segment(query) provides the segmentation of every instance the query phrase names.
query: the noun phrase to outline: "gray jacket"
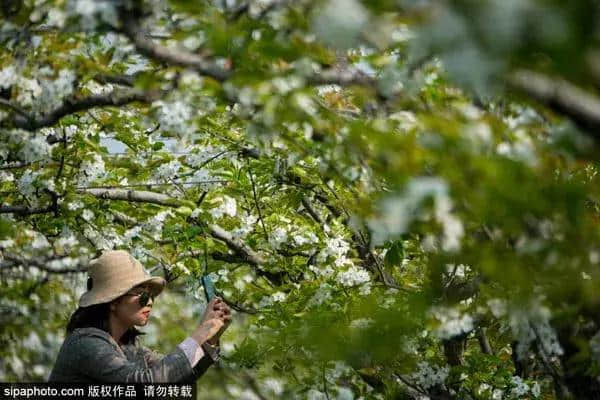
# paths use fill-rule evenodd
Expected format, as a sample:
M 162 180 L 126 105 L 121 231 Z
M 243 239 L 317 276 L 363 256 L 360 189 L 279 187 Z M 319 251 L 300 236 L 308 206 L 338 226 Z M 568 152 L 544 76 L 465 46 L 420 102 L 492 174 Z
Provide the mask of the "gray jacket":
M 209 355 L 205 354 L 193 368 L 183 350 L 177 346 L 173 352 L 166 355 L 162 355 L 140 344 L 136 339 L 134 344 L 124 345 L 122 349 L 110 334 L 98 328 L 89 327 L 76 329 L 66 337 L 61 347 L 54 367 L 47 382 L 78 382 L 93 383 L 104 382 L 127 383 L 131 382 L 146 383 L 192 383 L 205 373 L 208 368 L 213 362 Z

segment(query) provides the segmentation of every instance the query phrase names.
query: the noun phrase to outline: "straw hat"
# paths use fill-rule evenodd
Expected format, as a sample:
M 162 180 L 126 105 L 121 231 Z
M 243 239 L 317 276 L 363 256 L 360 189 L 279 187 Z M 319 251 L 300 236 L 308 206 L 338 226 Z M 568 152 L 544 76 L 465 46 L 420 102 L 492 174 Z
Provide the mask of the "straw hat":
M 146 283 L 151 287 L 152 292 L 156 295 L 160 294 L 166 285 L 166 281 L 160 277 L 150 276 L 144 269 L 141 263 L 125 250 L 116 250 L 114 251 L 106 251 L 98 258 L 91 260 L 89 265 L 88 272 L 92 282 L 92 288 L 82 295 L 79 301 L 79 307 L 85 307 L 111 301 L 126 293 L 134 287 L 141 284 Z

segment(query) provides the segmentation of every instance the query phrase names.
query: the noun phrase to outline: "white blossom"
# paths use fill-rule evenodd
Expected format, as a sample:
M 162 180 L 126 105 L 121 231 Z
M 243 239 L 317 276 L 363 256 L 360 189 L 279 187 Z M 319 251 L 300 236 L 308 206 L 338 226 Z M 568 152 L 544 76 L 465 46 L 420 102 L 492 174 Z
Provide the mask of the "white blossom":
M 349 325 L 350 328 L 355 329 L 365 329 L 372 325 L 374 322 L 374 320 L 370 318 L 359 318 L 361 319 L 352 320 Z
M 452 204 L 449 198 L 445 196 L 436 197 L 435 208 L 435 216 L 437 220 L 442 226 L 443 230 L 442 245 L 442 249 L 446 251 L 454 251 L 460 249 L 460 242 L 464 234 L 464 228 L 462 222 L 456 216 L 451 213 Z
M 83 219 L 89 222 L 94 218 L 94 213 L 90 210 L 89 209 L 85 209 L 82 213 L 82 215 Z
M 320 40 L 329 45 L 340 48 L 345 48 L 352 47 L 355 43 L 361 30 L 367 23 L 369 19 L 368 11 L 358 0 L 330 0 L 325 3 L 324 7 L 317 15 L 313 22 L 313 30 Z
M 500 155 L 519 161 L 525 162 L 532 166 L 536 164 L 536 158 L 535 147 L 532 139 L 523 129 L 519 129 L 514 132 L 515 139 L 513 143 L 505 142 L 500 143 L 496 148 L 496 152 Z
M 489 390 L 491 391 L 492 387 L 489 384 L 483 383 L 478 387 L 477 392 L 480 395 Z
M 67 3 L 67 11 L 72 14 L 79 15 L 81 19 L 80 25 L 84 28 L 90 30 L 94 29 L 98 25 L 99 21 L 103 21 L 117 27 L 119 21 L 115 3 L 111 1 L 81 0 L 69 0 Z
M 343 286 L 355 286 L 370 281 L 370 277 L 368 272 L 365 269 L 352 265 L 345 271 L 339 273 L 336 278 Z
M 270 236 L 269 237 L 269 244 L 275 249 L 279 249 L 281 245 L 282 244 L 286 242 L 288 238 L 288 233 L 286 229 L 282 227 L 277 227 L 276 229 L 272 231 Z
M 36 111 L 44 113 L 49 112 L 59 107 L 65 98 L 73 92 L 76 76 L 73 71 L 66 69 L 60 70 L 56 79 L 40 79 L 41 88 L 42 90 L 40 96 L 36 100 L 35 105 L 37 109 Z M 46 70 L 41 72 L 54 73 L 54 71 Z
M 4 240 L 0 240 L 0 249 L 5 249 L 13 246 L 15 242 L 11 239 L 6 239 Z
M 306 394 L 306 399 L 309 400 L 327 400 L 327 398 L 326 394 L 320 391 L 313 388 L 311 388 Z
M 63 28 L 65 23 L 66 18 L 66 14 L 61 10 L 57 8 L 52 8 L 48 11 L 46 23 L 51 26 L 54 26 L 58 28 Z
M 231 231 L 232 237 L 239 239 L 244 239 L 248 234 L 254 230 L 255 225 L 258 220 L 258 216 L 253 215 L 249 214 L 244 210 L 239 218 L 240 226 Z
M 326 261 L 328 257 L 333 257 L 334 263 L 338 267 L 352 262 L 346 257 L 346 253 L 349 251 L 350 247 L 349 243 L 342 238 L 338 237 L 334 237 L 332 238 L 327 238 L 325 241 L 326 248 L 325 246 L 319 253 L 317 257 L 317 261 L 322 262 Z
M 195 171 L 192 175 L 187 178 L 186 182 L 193 182 L 197 186 L 205 190 L 211 190 L 217 188 L 219 185 L 219 183 L 213 181 L 217 180 L 208 170 L 204 169 L 200 169 Z
M 443 339 L 448 339 L 472 331 L 474 327 L 474 320 L 468 313 L 461 314 L 461 312 L 455 308 L 447 307 L 433 307 L 431 310 L 431 314 L 439 321 L 439 325 L 435 331 L 436 336 Z
M 439 178 L 427 177 L 413 178 L 407 185 L 403 193 L 398 195 L 388 197 L 380 203 L 380 217 L 369 219 L 368 224 L 373 233 L 373 244 L 380 245 L 390 237 L 406 232 L 413 219 L 420 214 L 419 211 L 422 201 L 429 197 L 433 197 L 435 201 L 434 217 L 443 227 L 442 247 L 447 251 L 458 250 L 464 231 L 462 223 L 456 216 L 451 213 L 452 203 L 448 196 L 448 189 L 446 183 Z
M 282 302 L 287 296 L 285 293 L 278 291 L 271 295 L 273 302 Z
M 305 244 L 313 244 L 318 243 L 319 240 L 317 236 L 312 232 L 306 232 L 308 233 L 300 234 L 295 234 L 291 237 L 297 245 L 301 246 Z
M 186 156 L 186 163 L 192 167 L 196 168 L 204 164 L 210 159 L 217 156 L 220 153 L 224 151 L 224 147 L 214 147 L 209 145 L 200 149 L 199 151 L 191 153 Z
M 311 265 L 307 268 L 318 276 L 329 277 L 333 275 L 335 271 L 334 270 L 330 265 L 324 265 L 326 266 L 320 265 Z
M 17 188 L 21 194 L 22 194 L 31 201 L 35 198 L 36 189 L 35 184 L 36 180 L 41 173 L 27 169 L 23 174 L 19 180 L 17 184 Z
M 167 218 L 174 215 L 171 210 L 166 210 L 160 212 L 156 214 L 150 218 L 142 225 L 144 230 L 155 240 L 159 240 L 162 236 L 162 232 L 164 223 Z
M 332 298 L 331 292 L 333 287 L 327 283 L 322 283 L 313 295 L 309 300 L 307 304 L 308 308 L 323 304 L 326 301 Z
M 52 269 L 58 270 L 66 268 L 72 268 L 76 267 L 80 264 L 80 260 L 78 258 L 70 257 L 61 257 L 63 258 L 54 259 L 48 262 L 47 266 Z
M 8 88 L 16 83 L 18 76 L 14 66 L 13 65 L 9 65 L 0 70 L 0 88 L 4 89 Z
M 29 106 L 33 105 L 34 100 L 38 98 L 42 93 L 42 88 L 39 83 L 36 79 L 29 79 L 22 76 L 18 77 L 17 85 L 19 90 L 17 95 L 16 100 L 20 105 L 25 106 Z
M 36 249 L 44 249 L 50 247 L 50 244 L 45 236 L 41 234 L 36 234 L 34 240 L 30 243 L 31 248 Z
M 279 396 L 283 393 L 284 389 L 284 381 L 281 380 L 276 378 L 270 377 L 263 380 L 262 384 L 268 391 L 272 392 L 275 396 Z
M 224 195 L 221 199 L 221 204 L 217 207 L 210 209 L 209 212 L 215 219 L 223 217 L 224 215 L 228 215 L 232 217 L 235 217 L 237 213 L 237 207 L 236 200 L 228 196 Z
M 164 131 L 169 131 L 184 134 L 189 130 L 189 124 L 193 114 L 192 109 L 188 103 L 180 100 L 169 102 L 160 100 L 154 102 L 153 106 L 157 107 L 157 117 L 160 123 L 160 129 Z
M 528 384 L 523 381 L 521 377 L 517 376 L 513 376 L 511 379 L 511 384 L 514 385 L 510 393 L 516 396 L 521 396 L 527 393 L 530 389 Z
M 6 171 L 0 170 L 0 182 L 12 182 L 14 181 L 14 177 L 13 173 Z
M 269 296 L 263 296 L 256 305 L 258 308 L 262 308 L 270 306 L 273 304 L 273 299 Z M 242 290 L 244 286 L 244 285 L 243 281 L 237 279 L 234 285 L 238 290 Z
M 84 204 L 80 201 L 76 200 L 78 201 L 73 201 L 68 203 L 67 205 L 67 209 L 71 211 L 74 211 L 84 207 Z
M 63 252 L 66 253 L 73 249 L 79 243 L 73 232 L 69 228 L 65 226 L 62 230 L 58 238 L 54 243 L 56 249 L 57 248 L 62 249 Z
M 487 148 L 492 142 L 492 131 L 489 125 L 485 122 L 479 121 L 480 122 L 475 122 L 468 125 L 467 126 L 464 132 L 466 136 L 476 148 Z
M 123 234 L 123 238 L 126 243 L 130 243 L 133 238 L 140 237 L 141 235 L 142 230 L 142 226 L 139 226 L 139 225 L 129 229 Z
M 173 161 L 166 163 L 161 164 L 154 172 L 153 176 L 157 179 L 167 181 L 177 176 L 179 171 L 182 166 L 180 162 L 174 159 Z
M 466 274 L 470 272 L 471 270 L 470 266 L 462 264 L 460 264 L 457 266 L 454 264 L 447 264 L 446 266 L 446 270 L 448 274 L 448 275 L 452 276 L 454 273 L 454 277 L 462 279 L 466 277 Z
M 420 361 L 418 364 L 418 368 L 417 372 L 413 373 L 411 376 L 415 381 L 418 385 L 426 389 L 443 384 L 449 374 L 450 370 L 448 366 L 440 367 L 436 365 L 431 366 L 430 364 L 425 361 Z
M 516 352 L 519 359 L 526 357 L 526 353 L 531 343 L 537 339 L 541 350 L 546 354 L 546 356 L 552 359 L 563 354 L 563 350 L 558 340 L 556 333 L 549 323 L 551 314 L 549 309 L 541 304 L 539 299 L 534 299 L 527 306 L 514 307 L 509 313 L 509 324 L 513 334 L 518 342 Z
M 419 125 L 416 116 L 413 112 L 409 111 L 399 111 L 392 114 L 387 117 L 391 120 L 398 121 L 399 125 L 398 126 L 401 132 L 406 132 L 418 127 Z
M 371 282 L 368 282 L 363 285 L 360 286 L 359 293 L 360 295 L 365 296 L 371 293 L 371 291 L 372 287 Z
M 106 174 L 104 161 L 100 155 L 95 152 L 92 157 L 92 160 L 86 159 L 81 165 L 79 173 L 78 184 L 80 186 L 85 186 L 99 179 L 103 178 Z

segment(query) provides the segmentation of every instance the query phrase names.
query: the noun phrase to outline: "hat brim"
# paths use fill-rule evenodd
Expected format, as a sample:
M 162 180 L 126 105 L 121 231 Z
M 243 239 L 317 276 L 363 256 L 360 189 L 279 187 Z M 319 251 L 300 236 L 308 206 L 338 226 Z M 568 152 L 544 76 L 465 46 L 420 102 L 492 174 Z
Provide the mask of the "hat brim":
M 164 289 L 166 285 L 166 280 L 160 277 L 152 277 L 147 279 L 146 279 L 135 285 L 131 288 L 138 286 L 143 285 L 145 284 L 149 286 L 151 291 L 154 296 L 158 296 Z

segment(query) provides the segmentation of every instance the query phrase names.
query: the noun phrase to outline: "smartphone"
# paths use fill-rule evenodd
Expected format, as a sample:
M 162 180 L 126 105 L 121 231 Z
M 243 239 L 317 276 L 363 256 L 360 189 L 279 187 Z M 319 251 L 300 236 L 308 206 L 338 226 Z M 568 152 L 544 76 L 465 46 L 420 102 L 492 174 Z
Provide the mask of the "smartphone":
M 201 278 L 204 289 L 205 295 L 208 303 L 215 295 L 215 290 L 213 282 L 209 275 L 205 275 Z

